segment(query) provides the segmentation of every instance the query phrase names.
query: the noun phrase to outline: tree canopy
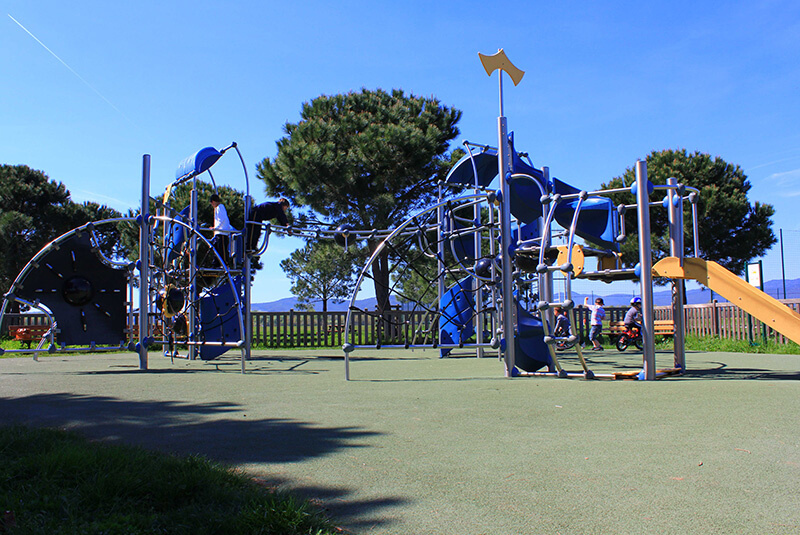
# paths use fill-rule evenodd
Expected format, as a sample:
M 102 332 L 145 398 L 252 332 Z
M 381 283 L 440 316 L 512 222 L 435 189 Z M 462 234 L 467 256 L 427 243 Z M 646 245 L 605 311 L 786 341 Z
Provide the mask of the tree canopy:
M 739 166 L 701 152 L 687 153 L 686 149 L 654 151 L 647 156 L 648 179 L 655 185 L 665 185 L 669 177 L 676 177 L 679 183 L 697 188 L 700 192 L 698 206 L 700 254 L 703 258 L 716 261 L 734 273 L 742 274 L 749 261 L 764 254 L 776 241 L 772 226 L 773 206 L 756 201 L 751 204 L 747 195 L 751 187 L 747 177 Z M 669 255 L 669 244 L 668 223 L 666 210 L 651 210 L 651 228 L 654 256 L 658 259 Z M 691 207 L 688 202 L 684 204 L 685 253 L 692 254 L 692 226 Z M 630 239 L 622 245 L 623 261 L 628 265 L 634 265 L 638 260 L 638 245 L 635 240 Z M 629 186 L 635 181 L 635 170 L 629 167 L 621 177 L 616 177 L 603 187 L 608 188 Z M 630 235 L 635 234 L 636 216 L 626 218 L 626 232 Z M 635 201 L 629 193 L 614 195 L 615 202 L 631 203 Z
M 317 241 L 306 244 L 303 248 L 295 250 L 289 257 L 280 262 L 280 266 L 292 282 L 291 291 L 298 299 L 298 306 L 302 309 L 312 309 L 315 302 L 322 302 L 322 311 L 327 313 L 329 301 L 344 300 L 350 296 L 354 285 L 353 276 L 355 271 L 354 260 L 359 256 L 331 241 Z
M 120 217 L 120 213 L 109 207 L 91 202 L 75 203 L 64 184 L 51 180 L 42 172 L 23 165 L 1 165 L 0 170 L 0 252 L 0 285 L 5 293 L 28 261 L 46 244 L 65 232 L 91 221 L 100 219 Z M 118 246 L 120 240 L 111 240 Z
M 265 158 L 258 166 L 258 177 L 265 182 L 268 195 L 289 197 L 297 204 L 308 207 L 333 225 L 348 224 L 361 229 L 385 229 L 394 227 L 420 208 L 431 204 L 436 198 L 438 181 L 444 177 L 459 155 L 448 152 L 449 144 L 459 133 L 457 126 L 461 111 L 443 105 L 435 98 L 410 95 L 396 89 L 391 91 L 363 89 L 359 92 L 319 97 L 302 105 L 301 121 L 284 125 L 285 136 L 277 142 L 278 153 L 274 159 Z M 389 253 L 388 249 L 372 267 L 378 308 L 383 309 L 388 305 L 389 271 Z M 368 241 L 368 246 L 372 252 L 378 242 Z

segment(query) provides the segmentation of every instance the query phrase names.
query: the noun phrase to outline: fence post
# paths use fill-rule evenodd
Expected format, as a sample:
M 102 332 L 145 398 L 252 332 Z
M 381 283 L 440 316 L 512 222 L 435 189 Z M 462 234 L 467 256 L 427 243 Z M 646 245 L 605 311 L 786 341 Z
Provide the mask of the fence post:
M 290 346 L 294 346 L 295 342 L 294 333 L 294 310 L 290 309 L 289 313 L 288 324 L 288 336 L 289 334 L 288 340 Z
M 717 300 L 712 300 L 712 325 L 713 333 L 715 337 L 719 337 L 720 333 L 719 324 L 719 309 L 717 305 Z

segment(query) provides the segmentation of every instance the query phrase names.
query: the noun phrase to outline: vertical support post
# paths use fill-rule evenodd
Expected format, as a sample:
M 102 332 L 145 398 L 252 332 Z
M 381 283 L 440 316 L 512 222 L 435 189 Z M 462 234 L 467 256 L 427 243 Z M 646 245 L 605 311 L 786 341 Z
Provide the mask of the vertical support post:
M 786 290 L 785 266 L 784 257 L 783 236 L 782 227 L 779 231 L 780 242 L 781 260 L 782 283 L 783 285 L 783 300 L 787 299 Z
M 720 336 L 720 328 L 719 313 L 719 309 L 717 305 L 717 300 L 712 300 L 713 313 L 712 320 L 713 336 L 718 337 Z
M 481 346 L 484 342 L 484 313 L 479 311 L 483 310 L 483 303 L 484 297 L 480 282 L 476 277 L 472 277 L 472 287 L 476 313 L 474 317 L 474 325 L 476 336 L 476 342 L 478 346 L 476 350 L 476 358 L 483 358 L 485 349 Z M 482 231 L 479 230 L 474 235 L 474 257 L 476 261 L 482 256 Z M 481 227 L 481 205 L 477 202 L 473 207 L 473 221 L 478 223 L 478 230 Z M 478 178 L 476 174 L 475 179 L 475 193 L 479 195 L 480 191 L 478 187 Z
M 636 194 L 638 209 L 638 224 L 640 259 L 640 282 L 643 318 L 642 325 L 643 349 L 643 368 L 645 380 L 654 380 L 656 375 L 655 361 L 654 335 L 653 330 L 654 322 L 652 276 L 652 265 L 649 200 L 649 181 L 647 175 L 647 168 L 646 161 L 636 160 Z
M 497 215 L 496 207 L 489 203 L 489 254 L 492 260 L 491 265 L 491 276 L 493 281 L 497 281 L 497 265 L 495 261 L 497 257 L 496 245 L 499 237 L 497 233 L 495 216 Z M 497 336 L 497 330 L 499 325 L 497 308 L 498 298 L 497 284 L 491 284 L 491 296 L 492 310 L 489 317 L 490 325 L 490 331 L 493 338 Z M 502 353 L 498 345 L 498 358 L 500 358 Z
M 149 273 L 150 257 L 149 238 L 150 218 L 149 207 L 150 173 L 151 156 L 146 153 L 143 157 L 142 180 L 142 191 L 140 221 L 139 252 L 140 273 L 139 300 L 139 341 L 138 345 L 139 363 L 139 370 L 148 370 L 148 352 L 147 345 L 149 334 Z
M 673 339 L 674 367 L 685 370 L 684 304 L 684 293 L 685 283 L 684 279 L 672 279 L 672 295 L 674 334 Z M 668 201 L 668 209 L 670 244 L 670 255 L 680 259 L 680 264 L 683 265 L 684 253 L 683 197 L 676 189 L 669 189 L 667 197 Z M 668 178 L 668 185 L 677 188 L 677 178 Z
M 521 80 L 525 72 L 515 67 L 506 56 L 501 48 L 496 55 L 490 56 L 479 55 L 484 68 L 490 77 L 493 71 L 498 70 L 499 88 L 498 147 L 498 166 L 501 189 L 500 216 L 502 273 L 502 326 L 505 348 L 501 341 L 501 349 L 504 353 L 506 377 L 513 377 L 515 369 L 515 312 L 513 291 L 514 285 L 509 247 L 511 243 L 510 186 L 508 180 L 511 167 L 511 152 L 507 132 L 507 121 L 504 115 L 503 90 L 503 71 L 508 73 L 516 86 Z
M 699 221 L 697 201 L 697 196 L 694 192 L 690 197 L 690 201 L 692 208 L 693 232 L 693 240 L 694 258 L 700 258 L 699 233 Z
M 193 180 L 190 207 L 190 219 L 192 227 L 192 231 L 189 244 L 190 250 L 190 264 L 189 303 L 196 303 L 198 298 L 197 273 L 197 236 L 199 225 L 197 182 L 196 176 Z M 196 329 L 199 309 L 194 309 L 189 311 L 188 318 L 188 338 L 190 342 L 197 342 Z M 197 346 L 191 343 L 188 347 L 188 360 L 194 360 L 197 355 Z
M 242 349 L 242 357 L 241 370 L 244 374 L 246 370 L 246 361 L 251 359 L 252 331 L 251 292 L 251 260 L 245 245 L 243 264 L 243 278 L 242 282 L 244 290 L 244 319 L 243 334 L 244 345 Z M 242 237 L 247 237 L 244 233 Z
M 505 341 L 504 356 L 506 377 L 512 377 L 515 369 L 515 332 L 512 258 L 509 253 L 511 242 L 510 186 L 507 177 L 510 172 L 510 149 L 507 131 L 507 119 L 501 115 L 498 119 L 498 164 L 501 187 L 501 220 L 502 296 L 502 314 L 503 334 Z M 502 92 L 501 94 L 501 111 L 502 109 Z M 500 77 L 502 81 L 502 72 Z
M 540 286 L 539 290 L 540 300 L 550 303 L 554 302 L 554 276 L 553 272 L 548 270 L 546 273 L 539 275 Z M 539 233 L 541 237 L 541 247 L 546 250 L 551 246 L 552 232 L 552 226 L 548 227 L 548 234 L 544 236 L 544 223 L 543 218 L 540 218 Z M 550 325 L 554 325 L 554 312 L 552 308 L 548 308 L 543 315 Z M 550 177 L 549 166 L 542 167 L 545 183 L 550 183 Z
M 438 199 L 439 205 L 437 209 L 437 229 L 438 234 L 437 239 L 437 301 L 438 319 L 436 339 L 441 345 L 442 309 L 442 303 L 445 290 L 444 256 L 445 252 L 444 235 L 444 209 L 441 203 L 443 195 L 442 184 L 438 183 Z
M 764 289 L 763 266 L 763 261 L 759 259 L 758 263 L 759 267 L 758 272 L 759 270 L 759 288 L 762 292 L 766 291 Z M 768 339 L 767 332 L 767 325 L 763 321 L 761 322 L 762 328 L 762 343 L 766 344 Z

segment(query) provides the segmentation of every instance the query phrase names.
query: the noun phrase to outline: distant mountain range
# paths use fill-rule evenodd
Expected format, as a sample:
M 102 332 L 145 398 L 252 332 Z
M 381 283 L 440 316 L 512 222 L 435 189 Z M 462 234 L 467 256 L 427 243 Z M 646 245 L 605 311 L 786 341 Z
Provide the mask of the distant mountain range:
M 285 312 L 291 310 L 298 310 L 297 305 L 297 298 L 293 297 L 289 297 L 274 301 L 265 303 L 253 303 L 250 310 L 264 312 Z M 375 308 L 377 302 L 375 298 L 369 298 L 367 299 L 357 300 L 355 304 L 358 308 L 366 310 Z M 347 311 L 349 304 L 349 300 L 337 303 L 333 302 L 328 302 L 328 311 L 334 312 L 337 311 Z M 318 303 L 314 306 L 316 311 L 322 311 L 322 305 Z
M 265 303 L 253 303 L 251 309 L 255 311 L 272 312 L 283 312 L 293 309 L 297 310 L 297 298 L 291 297 Z M 597 292 L 588 297 L 603 297 L 606 306 L 627 306 L 633 294 L 632 292 L 626 293 L 605 294 Z M 687 304 L 698 304 L 710 302 L 711 292 L 707 289 L 694 289 L 687 291 Z M 671 304 L 671 290 L 667 287 L 657 287 L 654 292 L 654 305 L 659 306 L 665 306 Z M 784 298 L 784 283 L 780 280 L 772 280 L 765 283 L 765 292 L 775 298 Z M 800 298 L 800 279 L 785 280 L 786 294 L 789 298 Z M 374 309 L 376 305 L 376 298 L 369 298 L 356 301 L 356 306 L 361 309 Z M 346 311 L 350 300 L 339 303 L 328 302 L 328 311 Z M 582 304 L 586 295 L 573 291 L 573 299 L 575 303 Z M 714 299 L 722 302 L 727 300 L 714 293 Z M 321 305 L 317 304 L 314 310 L 321 311 Z

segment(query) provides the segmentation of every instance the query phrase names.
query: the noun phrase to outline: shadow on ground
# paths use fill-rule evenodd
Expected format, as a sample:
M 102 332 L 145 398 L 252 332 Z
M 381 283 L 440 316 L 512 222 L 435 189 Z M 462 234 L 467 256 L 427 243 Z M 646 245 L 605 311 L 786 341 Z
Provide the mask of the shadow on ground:
M 372 499 L 354 499 L 352 490 L 341 487 L 322 487 L 310 485 L 303 486 L 282 478 L 266 477 L 254 477 L 258 483 L 268 488 L 289 489 L 295 494 L 304 497 L 325 511 L 327 515 L 338 523 L 345 525 L 348 529 L 360 531 L 379 526 L 386 527 L 397 523 L 397 519 L 392 517 L 390 511 L 394 508 L 405 506 L 409 504 L 410 500 L 397 497 L 391 497 Z
M 785 370 L 779 370 L 755 367 L 732 366 L 723 362 L 713 361 L 694 362 L 693 357 L 693 352 L 686 352 L 687 371 L 681 376 L 671 376 L 669 380 L 707 379 L 758 380 L 779 380 L 800 381 L 800 372 Z M 614 372 L 640 370 L 642 366 L 642 352 L 629 351 L 622 353 L 614 351 L 606 351 L 605 354 L 599 353 L 590 354 L 586 359 L 591 369 L 596 370 L 595 366 L 610 367 Z M 657 352 L 656 368 L 668 367 L 664 364 L 671 362 L 672 352 Z
M 287 419 L 250 419 L 239 404 L 226 402 L 222 403 L 195 404 L 171 401 L 131 401 L 107 396 L 89 396 L 61 393 L 32 395 L 20 398 L 0 398 L 0 413 L 4 422 L 71 429 L 95 439 L 126 442 L 181 453 L 199 453 L 227 463 L 288 463 L 325 455 L 341 449 L 362 447 L 358 439 L 379 434 L 361 428 L 349 427 L 333 428 L 317 426 L 313 423 Z
M 787 380 L 800 381 L 800 372 L 785 372 L 756 368 L 732 367 L 720 362 L 709 363 L 716 367 L 704 369 L 689 369 L 683 378 L 725 379 L 744 379 Z
M 91 439 L 125 443 L 178 454 L 198 454 L 229 464 L 261 464 L 268 473 L 270 463 L 293 463 L 330 454 L 343 449 L 366 447 L 362 439 L 380 434 L 357 427 L 322 427 L 311 422 L 272 418 L 250 418 L 237 403 L 216 403 L 198 404 L 169 401 L 132 401 L 106 396 L 86 396 L 60 393 L 34 395 L 18 398 L 0 397 L 0 423 L 67 429 L 77 432 Z M 353 499 L 354 489 L 297 486 L 288 481 L 267 478 L 259 478 L 265 485 L 286 487 L 321 504 L 339 522 L 350 528 L 391 524 L 393 519 L 384 510 L 406 504 L 406 498 L 392 497 L 368 500 Z

